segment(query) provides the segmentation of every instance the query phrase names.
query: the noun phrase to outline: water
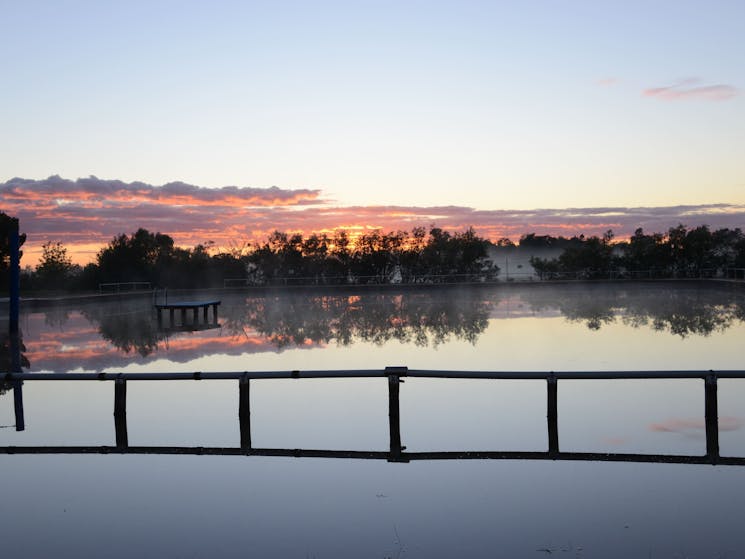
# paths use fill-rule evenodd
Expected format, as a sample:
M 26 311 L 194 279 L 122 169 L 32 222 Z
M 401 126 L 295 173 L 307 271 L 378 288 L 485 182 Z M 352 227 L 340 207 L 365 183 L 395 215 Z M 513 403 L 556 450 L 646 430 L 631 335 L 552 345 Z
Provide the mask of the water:
M 1 455 L 0 460 L 6 479 L 0 533 L 7 556 L 210 557 L 276 556 L 281 557 L 738 557 L 745 547 L 739 521 L 745 508 L 745 468 L 736 466 L 509 460 L 387 461 L 251 456 L 86 455 Z M 521 286 L 393 292 L 221 294 L 220 328 L 191 332 L 160 332 L 147 300 L 24 311 L 21 322 L 28 371 L 194 371 L 377 368 L 398 364 L 414 368 L 477 370 L 544 370 L 743 369 L 740 345 L 745 333 L 745 291 L 722 286 L 625 284 L 621 286 Z M 559 383 L 559 436 L 561 451 L 701 455 L 706 453 L 702 380 L 564 380 Z M 546 451 L 546 381 L 441 380 L 408 378 L 401 387 L 401 432 L 406 451 Z M 251 433 L 254 448 L 388 451 L 388 389 L 385 379 L 252 380 Z M 127 408 L 129 446 L 239 446 L 237 382 L 233 381 L 129 382 Z M 0 445 L 114 445 L 113 383 L 27 382 L 23 387 L 27 430 L 0 429 Z M 720 455 L 745 457 L 744 412 L 745 380 L 719 380 Z M 14 424 L 11 392 L 0 396 L 0 426 Z

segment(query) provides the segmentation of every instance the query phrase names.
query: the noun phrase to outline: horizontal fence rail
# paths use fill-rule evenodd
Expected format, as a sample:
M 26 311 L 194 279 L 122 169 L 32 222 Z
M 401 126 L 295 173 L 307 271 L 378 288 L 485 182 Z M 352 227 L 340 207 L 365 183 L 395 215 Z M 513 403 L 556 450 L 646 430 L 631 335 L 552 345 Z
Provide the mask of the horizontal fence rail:
M 13 385 L 17 431 L 25 430 L 22 390 L 23 382 L 50 381 L 114 381 L 114 408 L 115 446 L 0 446 L 0 454 L 104 454 L 109 453 L 142 454 L 225 455 L 308 457 L 386 460 L 390 462 L 406 462 L 424 460 L 514 459 L 715 464 L 745 466 L 745 457 L 722 457 L 719 453 L 719 436 L 717 382 L 719 378 L 745 378 L 745 370 L 591 371 L 474 371 L 411 369 L 404 366 L 394 366 L 381 369 L 336 370 L 316 370 L 143 373 L 0 373 L 0 380 Z M 582 452 L 560 451 L 558 421 L 558 386 L 560 380 L 616 380 L 620 379 L 703 379 L 706 443 L 706 453 L 702 455 L 682 455 Z M 406 452 L 401 437 L 400 414 L 400 384 L 407 378 L 451 379 L 538 380 L 546 381 L 546 419 L 548 450 L 534 452 L 504 451 Z M 388 388 L 388 421 L 390 445 L 388 451 L 364 451 L 308 449 L 254 448 L 251 443 L 250 380 L 283 379 L 323 379 L 387 378 Z M 132 381 L 168 381 L 172 380 L 238 380 L 238 414 L 240 430 L 240 447 L 206 447 L 130 446 L 128 441 L 126 410 L 127 406 L 127 382 Z
M 192 380 L 283 379 L 356 378 L 380 378 L 392 376 L 420 378 L 541 380 L 556 379 L 572 380 L 593 379 L 703 379 L 712 376 L 719 378 L 745 378 L 745 370 L 649 370 L 617 371 L 480 371 L 413 369 L 403 366 L 378 369 L 297 370 L 259 371 L 187 372 L 124 372 L 102 373 L 16 373 L 10 372 L 0 373 L 0 380 L 8 382 L 17 381 L 106 381 L 129 380 L 137 381 Z
M 303 458 L 325 458 L 371 460 L 385 460 L 389 462 L 443 461 L 450 460 L 530 460 L 616 462 L 710 465 L 745 466 L 745 457 L 719 457 L 713 458 L 706 455 L 690 455 L 582 452 L 502 451 L 447 451 L 401 452 L 395 460 L 392 453 L 387 451 L 264 448 L 212 447 L 149 446 L 0 446 L 0 454 L 17 455 L 42 454 L 110 454 L 220 456 L 249 456 Z

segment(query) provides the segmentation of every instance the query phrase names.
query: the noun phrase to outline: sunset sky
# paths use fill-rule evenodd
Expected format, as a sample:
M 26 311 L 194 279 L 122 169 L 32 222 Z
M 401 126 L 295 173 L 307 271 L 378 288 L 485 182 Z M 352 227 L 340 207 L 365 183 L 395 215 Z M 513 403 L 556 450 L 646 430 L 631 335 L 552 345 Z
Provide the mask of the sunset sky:
M 18 217 L 29 238 L 23 264 L 32 264 L 44 240 L 63 241 L 81 262 L 91 259 L 102 242 L 139 226 L 168 233 L 185 245 L 212 240 L 219 245 L 262 237 L 275 228 L 307 231 L 351 227 L 402 229 L 431 224 L 457 229 L 470 225 L 491 238 L 527 233 L 598 233 L 610 227 L 623 236 L 638 226 L 660 231 L 677 224 L 745 227 L 745 1 L 489 1 L 200 2 L 0 1 L 4 38 L 0 54 L 0 210 Z

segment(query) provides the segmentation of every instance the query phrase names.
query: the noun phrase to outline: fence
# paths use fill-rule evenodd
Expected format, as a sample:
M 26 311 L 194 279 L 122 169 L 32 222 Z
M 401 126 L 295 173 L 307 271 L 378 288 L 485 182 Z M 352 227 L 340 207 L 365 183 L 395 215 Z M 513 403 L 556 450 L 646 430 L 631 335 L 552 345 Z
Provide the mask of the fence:
M 151 282 L 111 282 L 107 283 L 99 283 L 99 293 L 110 292 L 118 293 L 123 292 L 127 292 L 139 290 L 151 290 Z
M 340 370 L 162 373 L 4 373 L 0 378 L 14 386 L 14 400 L 17 430 L 24 430 L 22 382 L 45 381 L 109 381 L 114 383 L 114 408 L 115 446 L 0 446 L 0 453 L 15 454 L 77 454 L 100 453 L 284 456 L 373 459 L 401 462 L 421 460 L 474 459 L 514 459 L 649 462 L 700 464 L 721 464 L 745 466 L 745 457 L 722 457 L 719 453 L 719 436 L 717 382 L 719 378 L 745 378 L 745 370 L 714 371 L 639 371 L 571 372 L 480 371 L 419 370 L 403 367 L 388 367 L 384 369 Z M 704 395 L 706 450 L 705 455 L 685 455 L 573 452 L 560 451 L 558 421 L 558 387 L 560 380 L 575 380 L 628 379 L 700 379 L 704 381 Z M 399 396 L 401 382 L 405 377 L 416 378 L 546 380 L 547 450 L 534 452 L 497 451 L 406 452 L 401 437 Z M 389 451 L 364 451 L 309 449 L 255 448 L 251 444 L 250 382 L 268 379 L 315 379 L 320 378 L 386 378 L 388 385 Z M 238 381 L 240 442 L 237 447 L 196 447 L 130 446 L 128 442 L 126 411 L 127 382 L 163 380 L 234 380 Z
M 224 288 L 249 287 L 329 286 L 360 286 L 393 285 L 418 286 L 461 284 L 497 284 L 507 282 L 564 281 L 611 280 L 615 281 L 648 280 L 689 280 L 714 279 L 745 280 L 745 268 L 728 268 L 723 269 L 705 268 L 672 271 L 657 269 L 635 270 L 618 269 L 598 270 L 588 269 L 569 271 L 537 271 L 511 272 L 502 276 L 491 276 L 483 274 L 439 274 L 409 275 L 389 277 L 380 275 L 370 276 L 298 276 L 263 278 L 224 278 L 223 283 Z

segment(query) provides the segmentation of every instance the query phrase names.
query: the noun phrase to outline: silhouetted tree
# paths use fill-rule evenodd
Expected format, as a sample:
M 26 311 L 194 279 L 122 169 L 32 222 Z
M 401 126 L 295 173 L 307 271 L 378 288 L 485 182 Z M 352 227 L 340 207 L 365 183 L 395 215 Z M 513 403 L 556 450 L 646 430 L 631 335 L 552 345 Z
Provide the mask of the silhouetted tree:
M 130 236 L 123 234 L 116 237 L 103 249 L 97 254 L 97 263 L 100 270 L 100 276 L 105 282 L 151 281 L 154 285 L 158 283 L 158 269 L 172 264 L 174 255 L 174 241 L 170 236 L 159 233 L 151 233 L 145 229 L 140 228 Z
M 65 289 L 69 287 L 74 276 L 79 274 L 81 270 L 79 266 L 75 266 L 68 255 L 67 250 L 60 242 L 54 242 L 48 241 L 42 245 L 42 255 L 40 261 L 35 270 L 35 286 L 44 289 Z

